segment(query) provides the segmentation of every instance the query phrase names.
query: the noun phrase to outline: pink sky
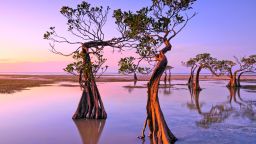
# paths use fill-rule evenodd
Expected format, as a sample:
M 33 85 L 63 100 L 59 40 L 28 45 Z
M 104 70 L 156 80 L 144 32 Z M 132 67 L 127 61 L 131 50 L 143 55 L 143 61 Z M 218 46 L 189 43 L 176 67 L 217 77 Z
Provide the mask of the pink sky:
M 53 54 L 49 50 L 49 42 L 43 39 L 43 34 L 51 26 L 55 26 L 60 33 L 66 34 L 66 22 L 62 15 L 59 13 L 59 9 L 64 5 L 74 6 L 81 1 L 59 0 L 54 1 L 50 0 L 0 0 L 0 7 L 0 72 L 62 72 L 66 64 L 73 61 L 73 59 Z M 215 1 L 199 1 L 195 4 L 194 9 L 198 14 L 189 24 L 184 30 L 173 42 L 174 49 L 168 54 L 169 64 L 175 67 L 174 72 L 189 72 L 181 65 L 181 61 L 185 61 L 199 53 L 208 52 L 215 57 L 222 59 L 233 59 L 233 55 L 240 57 L 256 53 L 255 43 L 256 27 L 256 19 L 255 15 L 256 11 L 254 7 L 256 3 L 254 0 L 247 0 L 246 3 L 240 0 L 225 0 L 217 0 Z M 113 9 L 119 8 L 135 10 L 148 3 L 148 0 L 134 1 L 126 0 L 122 1 L 108 0 L 89 0 L 90 3 L 106 6 L 109 5 Z M 112 49 L 105 51 L 105 55 L 108 59 L 107 63 L 110 67 L 109 72 L 117 72 L 117 63 L 119 58 L 127 55 L 125 54 L 112 53 Z M 110 17 L 104 29 L 107 38 L 117 34 L 113 19 L 110 12 Z M 73 47 L 62 47 L 61 49 L 67 53 L 72 51 Z

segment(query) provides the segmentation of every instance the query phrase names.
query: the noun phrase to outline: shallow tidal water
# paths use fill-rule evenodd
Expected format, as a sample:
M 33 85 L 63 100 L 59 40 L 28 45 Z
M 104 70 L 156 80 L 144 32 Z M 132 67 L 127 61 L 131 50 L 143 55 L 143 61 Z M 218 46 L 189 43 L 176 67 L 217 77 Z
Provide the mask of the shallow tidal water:
M 105 144 L 146 144 L 151 143 L 147 137 L 144 142 L 136 138 L 141 132 L 146 115 L 147 88 L 143 88 L 147 82 L 138 82 L 136 86 L 143 86 L 139 88 L 125 87 L 123 86 L 133 86 L 133 82 L 99 82 L 98 85 L 108 116 L 107 120 L 85 120 L 73 121 L 71 117 L 75 111 L 82 93 L 80 87 L 68 87 L 61 84 L 33 88 L 12 94 L 0 94 L 0 143 L 7 144 L 90 144 L 98 143 Z M 198 95 L 191 95 L 186 85 L 186 81 L 177 80 L 172 82 L 172 88 L 159 88 L 159 96 L 161 107 L 168 125 L 171 130 L 178 139 L 177 144 L 192 143 L 213 144 L 217 143 L 250 144 L 256 143 L 256 91 L 252 89 L 242 89 L 231 91 L 225 87 L 227 81 L 201 81 L 200 84 L 203 89 Z M 254 83 L 245 83 L 244 81 L 243 85 L 251 85 Z M 75 85 L 77 83 L 70 83 Z

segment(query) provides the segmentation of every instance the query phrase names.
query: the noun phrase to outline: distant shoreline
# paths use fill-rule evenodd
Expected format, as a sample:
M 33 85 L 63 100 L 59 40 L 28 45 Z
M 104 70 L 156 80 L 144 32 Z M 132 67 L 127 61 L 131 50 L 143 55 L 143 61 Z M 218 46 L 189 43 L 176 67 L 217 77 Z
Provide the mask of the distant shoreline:
M 25 76 L 29 75 L 34 76 L 32 75 L 36 76 L 34 75 L 39 76 L 45 75 L 54 76 L 71 76 L 71 74 L 64 72 L 0 72 L 0 75 L 27 75 Z M 105 76 L 133 76 L 133 74 L 127 74 L 129 75 L 120 74 L 115 72 L 111 73 L 113 72 L 110 72 L 102 74 Z M 183 75 L 188 75 L 191 73 L 176 73 L 172 72 L 172 75 L 177 76 L 182 75 L 185 76 Z M 200 75 L 205 75 L 209 76 L 213 74 L 210 73 L 207 73 L 201 72 Z M 254 73 L 247 73 L 243 75 L 253 76 L 256 76 L 256 74 Z M 146 76 L 141 74 L 140 74 L 136 74 L 140 76 Z
M 4 74 L 0 74 L 0 80 L 7 79 L 28 79 L 33 80 L 48 80 L 67 81 L 71 81 L 75 82 L 78 81 L 78 76 L 70 75 L 22 75 Z M 98 78 L 96 75 L 96 80 L 100 82 L 103 81 L 103 82 L 107 82 L 120 81 L 118 82 L 127 81 L 134 81 L 133 79 L 133 75 L 117 75 L 119 74 L 113 75 L 106 74 L 101 76 Z M 200 80 L 229 80 L 229 77 L 227 76 L 219 76 L 219 77 L 211 75 L 202 74 L 201 76 L 200 74 Z M 171 80 L 188 80 L 189 76 L 188 74 L 175 74 L 171 75 Z M 256 75 L 243 75 L 241 78 L 241 80 L 256 80 Z M 138 81 L 147 81 L 150 79 L 150 75 L 137 75 L 138 79 Z M 161 79 L 162 81 L 164 78 L 164 74 Z
M 44 86 L 49 85 L 56 83 L 63 82 L 76 82 L 78 87 L 78 76 L 68 75 L 22 75 L 0 74 L 0 93 L 15 93 L 15 92 L 27 89 L 27 88 Z M 130 82 L 134 81 L 132 75 L 104 75 L 99 78 L 95 78 L 97 82 Z M 228 82 L 228 76 L 222 76 L 218 77 L 210 75 L 201 75 L 200 78 L 201 81 L 206 80 L 206 81 L 217 80 L 227 80 Z M 183 80 L 187 81 L 189 77 L 189 75 L 172 75 L 170 80 Z M 243 76 L 242 76 L 241 80 L 244 81 L 251 81 L 256 82 L 256 76 L 247 75 Z M 138 81 L 147 81 L 150 79 L 150 75 L 138 75 Z M 160 80 L 164 80 L 164 76 Z

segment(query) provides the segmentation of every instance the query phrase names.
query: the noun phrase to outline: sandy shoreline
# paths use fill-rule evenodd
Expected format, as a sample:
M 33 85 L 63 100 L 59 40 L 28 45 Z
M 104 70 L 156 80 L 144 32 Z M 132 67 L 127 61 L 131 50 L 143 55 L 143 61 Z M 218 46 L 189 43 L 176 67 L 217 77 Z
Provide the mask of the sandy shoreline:
M 61 82 L 78 82 L 78 78 L 77 76 L 67 75 L 0 75 L 0 93 L 12 93 L 26 89 L 32 87 L 37 87 L 56 83 Z M 134 81 L 133 76 L 127 75 L 129 76 L 115 75 L 104 75 L 99 78 L 96 79 L 97 82 L 123 82 Z M 213 80 L 226 80 L 230 79 L 226 76 L 222 76 L 218 77 L 209 75 L 203 75 L 199 77 L 201 81 L 206 80 L 210 81 Z M 190 75 L 172 75 L 170 80 L 188 80 L 189 76 Z M 256 76 L 244 75 L 241 80 L 244 81 L 252 81 L 256 83 Z M 148 81 L 150 77 L 150 75 L 139 75 L 138 77 L 138 81 Z M 162 77 L 163 81 L 164 77 Z
M 8 75 L 4 74 L 6 75 L 0 75 L 0 80 L 7 79 L 18 79 L 22 80 L 26 79 L 33 80 L 45 80 L 64 81 L 71 81 L 76 82 L 78 81 L 78 77 L 77 76 L 69 75 Z M 111 82 L 115 81 L 119 82 L 126 81 L 133 81 L 133 76 L 131 75 L 103 75 L 100 77 L 95 79 L 100 82 Z M 227 76 L 220 76 L 218 77 L 210 75 L 201 75 L 200 78 L 200 80 L 229 80 L 229 77 Z M 173 80 L 187 80 L 189 77 L 189 75 L 185 75 L 172 75 L 171 78 Z M 256 80 L 256 75 L 245 75 L 241 77 L 241 80 Z M 150 75 L 139 75 L 137 76 L 139 81 L 147 81 L 150 79 Z M 164 77 L 164 75 L 162 78 L 163 81 Z

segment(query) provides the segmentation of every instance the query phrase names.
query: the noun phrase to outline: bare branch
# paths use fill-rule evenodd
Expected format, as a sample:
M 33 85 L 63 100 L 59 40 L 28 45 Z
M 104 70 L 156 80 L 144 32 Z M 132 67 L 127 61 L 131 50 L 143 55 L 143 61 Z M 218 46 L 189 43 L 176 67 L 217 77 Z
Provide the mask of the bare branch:
M 52 53 L 64 56 L 70 56 L 77 52 L 78 52 L 81 47 L 82 46 L 79 47 L 74 51 L 68 54 L 63 54 L 62 52 L 58 51 L 55 49 L 55 45 L 50 43 L 51 44 L 49 44 L 52 49 L 49 50 L 52 52 Z

